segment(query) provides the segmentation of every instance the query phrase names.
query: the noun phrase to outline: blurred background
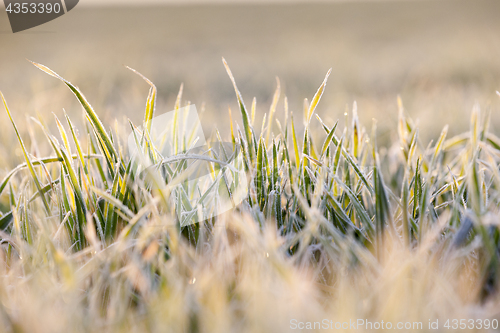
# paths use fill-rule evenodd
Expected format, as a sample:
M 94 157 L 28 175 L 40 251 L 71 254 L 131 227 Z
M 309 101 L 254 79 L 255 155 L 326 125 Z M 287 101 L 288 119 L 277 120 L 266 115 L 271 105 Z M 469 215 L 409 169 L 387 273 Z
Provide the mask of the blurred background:
M 494 94 L 500 87 L 500 0 L 374 1 L 240 1 L 82 0 L 75 9 L 58 19 L 35 28 L 15 34 L 11 32 L 5 10 L 0 10 L 0 86 L 18 123 L 26 134 L 26 117 L 43 115 L 47 124 L 52 124 L 51 113 L 61 117 L 64 109 L 80 118 L 82 111 L 75 98 L 63 84 L 32 66 L 26 58 L 46 65 L 79 87 L 107 125 L 129 118 L 136 124 L 141 124 L 149 87 L 142 79 L 123 66 L 127 64 L 155 82 L 159 91 L 158 114 L 172 110 L 179 87 L 184 82 L 184 100 L 205 108 L 202 120 L 207 137 L 216 127 L 226 134 L 229 128 L 228 106 L 232 108 L 234 119 L 241 123 L 233 89 L 221 61 L 224 56 L 230 66 L 248 107 L 255 95 L 257 99 L 257 125 L 269 108 L 276 84 L 276 75 L 281 79 L 282 94 L 277 111 L 277 118 L 283 119 L 283 96 L 287 96 L 291 110 L 302 120 L 303 98 L 311 99 L 330 67 L 333 71 L 317 112 L 331 126 L 336 120 L 345 121 L 344 113 L 357 100 L 359 117 L 369 133 L 373 117 L 378 120 L 380 142 L 388 144 L 393 140 L 397 121 L 397 95 L 401 96 L 407 113 L 420 124 L 423 141 L 437 137 L 445 124 L 449 124 L 451 135 L 469 127 L 470 112 L 475 102 L 492 112 L 492 126 L 500 129 L 500 98 Z M 6 126 L 0 133 L 1 143 L 14 142 L 14 135 L 5 112 L 0 111 L 0 122 Z M 0 161 L 0 167 L 10 167 L 22 160 L 16 161 Z M 0 150 L 11 150 L 18 145 L 3 144 Z

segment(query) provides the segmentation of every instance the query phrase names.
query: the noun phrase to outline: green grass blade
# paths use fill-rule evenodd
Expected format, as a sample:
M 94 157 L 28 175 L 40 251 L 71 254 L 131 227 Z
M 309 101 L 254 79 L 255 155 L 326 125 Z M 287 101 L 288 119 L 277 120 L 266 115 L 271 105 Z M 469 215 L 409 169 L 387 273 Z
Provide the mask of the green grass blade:
M 252 139 L 253 131 L 251 124 L 251 120 L 249 118 L 248 113 L 242 98 L 241 94 L 238 89 L 233 75 L 225 59 L 222 58 L 223 63 L 230 78 L 234 88 L 242 116 L 244 130 L 250 154 L 250 159 L 253 159 L 254 153 L 253 143 Z
M 321 157 L 322 159 L 328 147 L 332 141 L 333 136 L 338 124 L 338 121 L 337 121 L 330 131 L 330 132 L 324 142 L 321 152 Z
M 46 73 L 60 80 L 65 83 L 74 94 L 80 103 L 83 107 L 89 119 L 97 134 L 104 144 L 113 158 L 117 158 L 118 155 L 107 132 L 104 127 L 101 121 L 92 107 L 88 102 L 84 96 L 77 87 L 72 84 L 47 67 L 43 65 L 34 62 L 30 62 L 35 66 Z
M 157 88 L 156 87 L 150 80 L 136 70 L 127 66 L 125 67 L 138 75 L 146 81 L 150 86 L 149 94 L 147 100 L 145 111 L 144 124 L 145 128 L 150 132 L 151 131 L 152 121 L 154 116 L 156 105 Z
M 306 121 L 306 127 L 310 121 L 315 110 L 323 94 L 328 78 L 331 73 L 332 69 L 330 68 L 325 77 L 324 80 L 318 89 L 311 102 L 308 109 Z
M 274 114 L 276 110 L 276 108 L 280 95 L 281 90 L 280 85 L 280 81 L 278 77 L 276 77 L 277 85 L 276 91 L 275 91 L 269 113 L 268 125 L 266 139 L 266 144 L 267 142 L 268 144 L 271 133 L 273 125 Z M 253 115 L 253 109 L 252 111 L 252 117 Z

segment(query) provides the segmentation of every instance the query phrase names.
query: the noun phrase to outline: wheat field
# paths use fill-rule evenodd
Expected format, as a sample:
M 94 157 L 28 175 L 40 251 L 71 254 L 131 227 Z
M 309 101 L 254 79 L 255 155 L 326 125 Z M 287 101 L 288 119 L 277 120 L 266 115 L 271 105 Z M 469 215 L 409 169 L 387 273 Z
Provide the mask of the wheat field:
M 470 130 L 450 136 L 447 125 L 430 143 L 420 139 L 419 128 L 406 113 L 403 100 L 398 100 L 398 119 L 393 144 L 378 148 L 377 120 L 369 124 L 360 123 L 356 102 L 337 123 L 325 121 L 316 113 L 327 86 L 330 70 L 314 95 L 305 98 L 302 112 L 291 112 L 278 84 L 262 123 L 255 121 L 257 102 L 245 103 L 228 64 L 222 60 L 235 92 L 238 109 L 228 110 L 229 128 L 212 134 L 212 142 L 228 142 L 240 149 L 249 193 L 233 210 L 198 223 L 184 224 L 178 210 L 194 214 L 205 209 L 202 195 L 193 207 L 189 203 L 194 193 L 182 182 L 189 171 L 187 159 L 207 160 L 213 186 L 232 196 L 237 177 L 220 176 L 232 172 L 210 148 L 201 156 L 189 155 L 190 140 L 172 141 L 179 158 L 166 159 L 150 137 L 150 122 L 158 115 L 156 108 L 157 90 L 152 82 L 146 99 L 142 123 L 103 121 L 78 87 L 44 65 L 32 63 L 72 93 L 82 108 L 84 130 L 78 130 L 68 114 L 62 119 L 34 113 L 24 124 L 28 137 L 20 134 L 17 125 L 23 121 L 8 105 L 8 96 L 1 96 L 13 130 L 25 161 L 6 174 L 0 184 L 1 200 L 0 322 L 3 332 L 126 332 L 267 332 L 352 330 L 342 323 L 362 323 L 353 331 L 370 332 L 384 324 L 395 330 L 401 322 L 406 331 L 428 331 L 430 323 L 439 322 L 438 331 L 453 330 L 453 320 L 465 320 L 463 331 L 496 331 L 499 318 L 499 267 L 500 139 L 490 130 L 491 114 L 477 105 L 470 112 Z M 131 155 L 127 147 L 127 135 L 132 131 L 135 135 L 140 155 Z M 189 105 L 183 98 L 181 86 L 173 110 Z M 172 191 L 171 183 L 181 184 L 180 191 Z
M 196 4 L 113 6 L 82 5 L 56 20 L 24 32 L 12 34 L 5 13 L 0 9 L 0 145 L 0 332 L 475 332 L 497 332 L 500 319 L 500 133 L 500 21 L 498 0 L 443 0 L 435 1 L 362 1 Z

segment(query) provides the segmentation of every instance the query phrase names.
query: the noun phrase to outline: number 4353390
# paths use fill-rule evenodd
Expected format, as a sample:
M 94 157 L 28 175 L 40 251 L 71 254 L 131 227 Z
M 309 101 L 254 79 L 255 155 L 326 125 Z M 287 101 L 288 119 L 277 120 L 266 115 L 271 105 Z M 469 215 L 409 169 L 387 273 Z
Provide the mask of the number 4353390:
M 31 14 L 37 14 L 35 13 L 41 14 L 60 13 L 62 9 L 60 3 L 51 4 L 53 3 L 31 3 L 9 3 L 6 10 L 10 15 L 12 13 L 17 14 L 21 13 L 26 14 L 30 13 Z
M 478 320 L 470 319 L 449 319 L 444 323 L 444 328 L 456 330 L 459 329 L 498 329 L 499 325 L 497 318 L 492 320 L 486 319 L 476 319 Z

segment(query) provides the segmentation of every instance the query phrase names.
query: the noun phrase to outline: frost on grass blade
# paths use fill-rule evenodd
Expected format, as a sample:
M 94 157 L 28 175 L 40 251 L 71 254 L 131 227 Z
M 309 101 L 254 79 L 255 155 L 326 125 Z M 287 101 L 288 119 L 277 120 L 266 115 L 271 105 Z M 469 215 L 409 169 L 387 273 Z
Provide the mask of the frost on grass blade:
M 118 156 L 111 139 L 104 127 L 98 116 L 84 96 L 77 87 L 72 84 L 47 67 L 43 65 L 34 62 L 30 62 L 35 66 L 46 73 L 64 82 L 75 95 L 86 112 L 87 116 L 99 137 L 99 138 L 104 144 L 110 155 L 110 158 L 116 159 Z
M 175 204 L 177 216 L 182 227 L 211 218 L 234 208 L 246 198 L 248 193 L 242 153 L 237 145 L 232 142 L 207 142 L 194 104 L 154 117 L 150 123 L 150 130 L 145 132 L 142 128 L 132 127 L 133 131 L 129 136 L 128 143 L 130 156 L 142 165 L 143 170 L 164 170 L 168 173 L 167 190 L 170 194 L 170 200 Z M 158 160 L 152 159 L 148 153 L 149 146 L 162 158 Z M 178 151 L 178 143 L 185 145 L 185 149 Z M 145 136 L 146 140 L 138 139 Z M 176 131 L 170 131 L 174 126 Z

